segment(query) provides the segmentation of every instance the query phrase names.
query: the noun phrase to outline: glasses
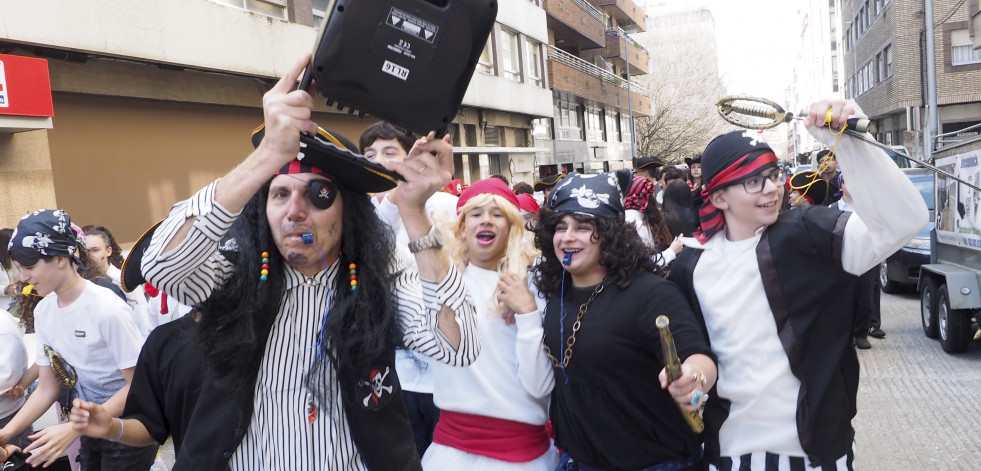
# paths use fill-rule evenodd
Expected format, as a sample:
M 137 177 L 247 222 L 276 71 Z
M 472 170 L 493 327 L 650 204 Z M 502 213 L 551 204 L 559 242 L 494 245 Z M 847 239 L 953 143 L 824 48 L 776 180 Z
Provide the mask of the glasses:
M 776 186 L 782 185 L 786 177 L 784 170 L 779 170 L 766 175 L 756 175 L 745 179 L 740 182 L 744 188 L 746 192 L 751 194 L 755 193 L 759 193 L 764 190 L 766 182 L 769 181 Z

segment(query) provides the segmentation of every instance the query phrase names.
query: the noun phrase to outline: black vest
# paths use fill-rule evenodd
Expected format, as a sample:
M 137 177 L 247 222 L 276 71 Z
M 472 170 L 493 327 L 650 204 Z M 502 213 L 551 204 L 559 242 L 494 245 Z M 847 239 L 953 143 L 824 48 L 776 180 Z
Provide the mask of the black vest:
M 855 434 L 850 422 L 856 413 L 859 364 L 852 342 L 855 311 L 855 293 L 858 277 L 842 271 L 841 250 L 845 224 L 850 214 L 826 207 L 807 207 L 782 213 L 774 224 L 765 229 L 756 250 L 763 285 L 779 336 L 793 373 L 802 382 L 798 396 L 797 427 L 802 446 L 813 466 L 828 465 L 851 450 Z M 706 425 L 705 444 L 707 457 L 718 466 L 720 456 L 718 433 L 729 412 L 730 403 L 713 389 L 703 417 Z M 704 325 L 704 318 L 693 287 L 693 274 L 702 250 L 686 248 L 674 262 L 669 278 L 680 285 L 689 298 L 699 320 Z
M 393 347 L 367 371 L 353 371 L 342 367 L 338 373 L 342 402 L 353 441 L 368 469 L 372 471 L 422 471 L 400 385 L 395 369 L 395 351 Z M 173 470 L 211 471 L 228 468 L 228 462 L 243 438 L 252 417 L 255 386 L 259 366 L 257 361 L 249 383 L 234 393 L 222 391 L 206 373 L 201 392 Z M 262 337 L 264 341 L 254 347 L 262 351 L 268 336 L 267 331 Z M 331 420 L 324 416 L 316 420 Z M 373 393 L 379 390 L 383 393 L 377 395 Z

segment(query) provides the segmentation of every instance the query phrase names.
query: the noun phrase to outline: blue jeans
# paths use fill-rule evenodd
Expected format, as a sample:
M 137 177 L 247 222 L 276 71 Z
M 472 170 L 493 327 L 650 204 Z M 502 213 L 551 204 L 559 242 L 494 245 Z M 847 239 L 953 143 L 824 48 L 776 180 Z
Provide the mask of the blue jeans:
M 691 451 L 689 459 L 681 459 L 668 461 L 635 470 L 636 471 L 679 471 L 688 469 L 697 465 L 701 460 L 703 453 L 702 447 L 698 447 Z M 555 471 L 605 471 L 605 470 L 574 462 L 567 452 L 563 452 L 559 460 L 559 465 Z
M 81 465 L 82 471 L 148 471 L 155 460 L 159 446 L 155 444 L 144 447 L 133 447 L 106 440 L 92 438 L 84 436 L 80 438 L 81 442 L 78 459 Z

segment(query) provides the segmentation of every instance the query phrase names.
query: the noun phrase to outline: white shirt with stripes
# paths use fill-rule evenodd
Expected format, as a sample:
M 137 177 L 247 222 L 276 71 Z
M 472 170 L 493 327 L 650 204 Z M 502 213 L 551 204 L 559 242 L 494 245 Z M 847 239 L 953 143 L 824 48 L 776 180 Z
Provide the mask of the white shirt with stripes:
M 339 385 L 332 369 L 328 368 L 331 404 L 321 405 L 317 418 L 310 424 L 306 418 L 307 391 L 302 378 L 314 359 L 314 344 L 333 294 L 330 289 L 339 270 L 336 262 L 325 271 L 308 278 L 285 264 L 284 296 L 280 311 L 268 336 L 255 388 L 254 411 L 246 434 L 230 461 L 232 470 L 273 469 L 318 470 L 365 470 L 360 454 L 354 445 L 340 399 Z M 186 305 L 194 305 L 204 300 L 232 274 L 232 265 L 218 250 L 219 243 L 238 215 L 230 213 L 214 201 L 213 183 L 188 200 L 175 205 L 168 217 L 156 231 L 143 259 L 144 276 L 153 284 Z M 416 272 L 403 271 L 394 282 L 399 319 L 407 347 L 448 365 L 465 366 L 475 361 L 480 348 L 474 306 L 459 272 L 451 266 L 447 277 L 438 283 L 421 280 Z M 437 314 L 443 305 L 453 310 L 462 334 L 460 346 L 456 349 L 437 328 Z M 169 252 L 162 252 L 186 221 L 193 216 L 195 220 L 185 240 Z

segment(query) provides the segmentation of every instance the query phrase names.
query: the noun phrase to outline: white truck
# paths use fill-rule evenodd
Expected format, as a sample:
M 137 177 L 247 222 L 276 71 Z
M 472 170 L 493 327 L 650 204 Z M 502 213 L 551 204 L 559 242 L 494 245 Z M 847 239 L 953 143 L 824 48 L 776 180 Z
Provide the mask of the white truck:
M 934 230 L 931 234 L 931 263 L 921 266 L 917 287 L 920 294 L 922 323 L 925 336 L 939 339 L 943 350 L 949 353 L 965 352 L 972 340 L 981 338 L 978 326 L 981 309 L 981 192 L 937 172 L 935 176 L 936 217 Z M 947 146 L 933 154 L 935 166 L 976 186 L 981 182 L 981 139 L 977 138 Z

